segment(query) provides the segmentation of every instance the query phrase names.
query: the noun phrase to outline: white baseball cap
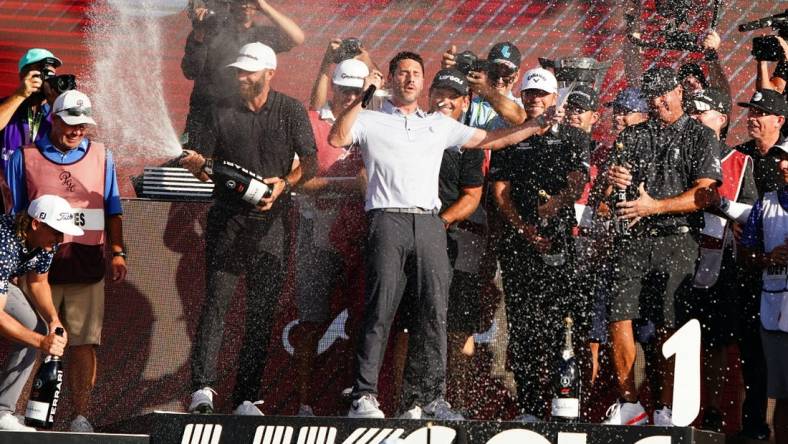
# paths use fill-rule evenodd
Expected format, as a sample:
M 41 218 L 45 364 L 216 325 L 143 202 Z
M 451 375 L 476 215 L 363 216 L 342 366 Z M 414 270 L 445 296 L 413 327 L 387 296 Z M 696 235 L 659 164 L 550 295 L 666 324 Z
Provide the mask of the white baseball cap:
M 82 92 L 75 90 L 70 90 L 63 93 L 57 97 L 53 105 L 53 113 L 58 116 L 68 125 L 76 125 L 85 124 L 96 125 L 96 122 L 91 118 L 92 111 L 90 99 Z
M 237 68 L 245 71 L 254 72 L 260 71 L 266 69 L 277 69 L 277 61 L 275 53 L 272 48 L 259 42 L 254 42 L 245 45 L 241 48 L 235 62 L 231 64 L 227 65 L 227 67 Z
M 553 94 L 557 93 L 558 89 L 557 81 L 553 73 L 543 68 L 536 68 L 529 70 L 524 74 L 521 86 L 521 91 L 529 89 L 535 89 L 544 91 Z
M 84 234 L 83 230 L 75 225 L 74 209 L 70 205 L 64 198 L 54 195 L 42 195 L 35 199 L 29 204 L 27 212 L 33 218 L 48 225 L 52 228 L 59 232 L 73 236 L 80 236 Z
M 369 74 L 369 70 L 366 64 L 359 60 L 355 59 L 347 59 L 338 64 L 334 71 L 332 81 L 334 85 L 341 86 L 359 88 L 363 87 L 364 80 Z

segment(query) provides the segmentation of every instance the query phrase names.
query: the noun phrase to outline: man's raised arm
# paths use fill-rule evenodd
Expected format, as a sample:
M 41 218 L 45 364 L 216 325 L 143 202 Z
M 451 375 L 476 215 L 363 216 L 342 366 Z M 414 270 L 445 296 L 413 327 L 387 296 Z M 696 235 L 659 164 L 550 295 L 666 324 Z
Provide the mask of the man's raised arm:
M 335 147 L 340 148 L 350 145 L 353 141 L 351 131 L 359 113 L 362 109 L 361 103 L 365 94 L 363 92 L 354 102 L 339 114 L 329 133 L 328 140 L 329 144 Z M 366 91 L 370 85 L 375 85 L 376 88 L 381 88 L 383 76 L 378 70 L 373 69 L 369 75 L 365 79 L 362 90 Z

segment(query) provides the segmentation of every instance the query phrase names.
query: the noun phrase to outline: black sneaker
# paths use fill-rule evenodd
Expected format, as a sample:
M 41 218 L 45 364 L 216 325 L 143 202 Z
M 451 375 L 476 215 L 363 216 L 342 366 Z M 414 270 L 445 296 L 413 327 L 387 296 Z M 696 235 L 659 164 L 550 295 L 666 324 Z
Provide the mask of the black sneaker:
M 738 434 L 739 437 L 755 440 L 768 441 L 770 437 L 770 430 L 768 424 L 761 424 L 756 426 L 745 426 Z

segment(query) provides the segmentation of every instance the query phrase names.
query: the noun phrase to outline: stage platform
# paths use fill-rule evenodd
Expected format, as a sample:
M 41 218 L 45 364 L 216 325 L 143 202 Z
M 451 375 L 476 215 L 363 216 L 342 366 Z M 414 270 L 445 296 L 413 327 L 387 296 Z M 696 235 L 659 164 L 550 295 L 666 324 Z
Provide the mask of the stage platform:
M 363 444 L 397 443 L 396 437 L 408 444 L 649 444 L 724 444 L 724 436 L 687 427 L 665 427 L 645 426 L 631 427 L 590 424 L 542 423 L 525 425 L 517 422 L 495 421 L 465 421 L 457 422 L 386 419 L 382 420 L 365 420 L 336 417 L 320 417 L 310 418 L 275 416 L 256 417 L 224 415 L 194 415 L 165 412 L 157 412 L 114 424 L 105 428 L 104 432 L 148 434 L 151 444 Z
M 40 432 L 0 432 L 0 444 L 149 444 L 151 441 L 149 435 L 129 434 L 80 433 L 50 432 L 38 431 Z

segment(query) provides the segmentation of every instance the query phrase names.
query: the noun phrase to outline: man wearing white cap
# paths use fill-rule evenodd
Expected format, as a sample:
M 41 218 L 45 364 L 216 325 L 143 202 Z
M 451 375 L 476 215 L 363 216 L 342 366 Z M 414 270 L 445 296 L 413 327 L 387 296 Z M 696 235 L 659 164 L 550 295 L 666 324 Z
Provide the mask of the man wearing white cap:
M 0 373 L 0 430 L 23 431 L 35 431 L 32 427 L 25 426 L 13 414 L 22 391 L 33 368 L 39 350 L 47 354 L 63 356 L 67 335 L 57 336 L 54 329 L 63 327 L 52 301 L 51 291 L 47 277 L 55 253 L 54 248 L 63 241 L 64 235 L 79 236 L 84 232 L 74 224 L 74 211 L 64 199 L 53 195 L 44 195 L 32 201 L 27 209 L 15 216 L 8 214 L 0 216 L 0 309 L 0 335 L 12 342 L 11 349 Z M 25 292 L 10 282 L 13 278 L 26 276 L 28 288 Z
M 77 239 L 66 236 L 54 259 L 49 276 L 55 308 L 64 314 L 64 322 L 71 335 L 69 358 L 66 362 L 66 384 L 73 399 L 75 417 L 71 424 L 71 431 L 92 432 L 92 427 L 86 417 L 97 370 L 96 347 L 100 345 L 104 311 L 105 237 L 108 236 L 112 254 L 112 280 L 117 283 L 125 278 L 126 266 L 122 232 L 122 209 L 112 153 L 101 143 L 90 140 L 87 133 L 97 124 L 93 118 L 90 99 L 80 91 L 70 90 L 57 97 L 53 104 L 52 129 L 33 144 L 26 145 L 12 155 L 7 172 L 7 180 L 14 201 L 13 212 L 22 213 L 30 201 L 44 194 L 62 195 L 75 209 L 75 223 L 85 230 L 85 235 Z
M 566 288 L 573 280 L 575 258 L 572 231 L 576 223 L 574 203 L 581 195 L 589 174 L 590 138 L 584 131 L 566 124 L 558 124 L 502 151 L 493 152 L 490 177 L 496 202 L 508 225 L 504 230 L 499 250 L 508 320 L 510 327 L 508 353 L 517 385 L 518 420 L 528 422 L 542 419 L 547 406 L 549 382 L 545 378 L 551 374 L 550 365 L 561 342 L 562 320 L 568 314 L 577 320 L 580 305 L 567 296 Z M 521 96 L 528 119 L 538 119 L 557 103 L 557 82 L 552 72 L 536 67 L 524 73 L 521 89 Z
M 361 245 L 366 220 L 362 199 L 363 187 L 360 182 L 363 166 L 356 146 L 338 150 L 328 145 L 327 138 L 336 116 L 361 95 L 364 80 L 370 73 L 366 63 L 354 58 L 345 60 L 337 64 L 330 77 L 333 93 L 332 99 L 317 109 L 310 109 L 308 113 L 317 146 L 317 170 L 315 177 L 304 183 L 298 202 L 300 218 L 298 225 L 296 263 L 296 297 L 299 325 L 290 332 L 299 341 L 293 341 L 298 381 L 299 415 L 310 416 L 314 414 L 312 407 L 315 398 L 311 385 L 317 378 L 348 377 L 352 366 L 334 366 L 330 369 L 315 370 L 313 365 L 319 341 L 332 319 L 340 319 L 343 311 L 350 310 L 349 315 L 354 317 L 353 306 L 340 305 L 331 311 L 331 299 L 335 292 L 346 301 L 363 300 L 362 285 L 351 282 L 357 280 Z M 328 51 L 313 89 L 313 99 L 320 95 L 325 101 L 328 75 L 326 71 L 334 52 Z
M 206 232 L 206 292 L 192 358 L 192 400 L 189 411 L 208 413 L 213 411 L 213 388 L 217 383 L 217 361 L 222 343 L 225 314 L 240 277 L 244 276 L 246 284 L 246 326 L 232 398 L 236 415 L 262 415 L 260 411 L 251 401 L 260 397 L 261 375 L 265 365 L 274 312 L 283 286 L 287 262 L 292 187 L 312 177 L 316 168 L 315 156 L 316 146 L 306 111 L 299 101 L 273 90 L 270 84 L 277 67 L 276 56 L 271 48 L 257 41 L 241 47 L 236 62 L 227 66 L 234 69 L 238 83 L 238 95 L 217 105 L 208 121 L 204 137 L 189 146 L 197 151 L 186 150 L 189 154 L 180 162 L 201 180 L 208 181 L 214 161 L 228 161 L 241 166 L 264 178 L 271 191 L 254 206 L 236 198 L 232 191 L 221 187 L 214 187 L 214 204 L 209 211 Z M 300 164 L 292 167 L 297 154 Z

